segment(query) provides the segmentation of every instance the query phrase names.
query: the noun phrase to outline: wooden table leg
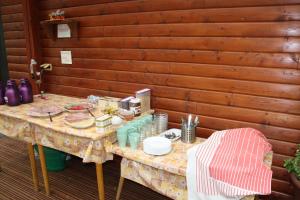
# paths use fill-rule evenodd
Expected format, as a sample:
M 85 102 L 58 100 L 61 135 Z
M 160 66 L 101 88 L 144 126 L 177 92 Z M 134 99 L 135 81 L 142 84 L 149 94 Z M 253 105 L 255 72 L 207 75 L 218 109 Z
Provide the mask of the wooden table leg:
M 97 180 L 98 190 L 99 196 L 99 200 L 104 200 L 105 198 L 104 187 L 103 172 L 102 164 L 100 164 L 96 163 L 96 170 Z
M 38 177 L 36 163 L 34 152 L 34 149 L 32 144 L 28 143 L 27 145 L 28 149 L 28 151 L 30 162 L 32 174 L 34 188 L 37 192 L 39 188 L 39 186 Z
M 45 157 L 43 149 L 43 146 L 38 144 L 38 147 L 40 159 L 41 166 L 43 177 L 44 183 L 46 194 L 46 195 L 50 195 L 50 191 L 48 179 L 48 174 L 45 161 Z
M 119 200 L 120 198 L 120 197 L 122 190 L 125 178 L 121 176 L 119 182 L 117 191 L 116 200 Z

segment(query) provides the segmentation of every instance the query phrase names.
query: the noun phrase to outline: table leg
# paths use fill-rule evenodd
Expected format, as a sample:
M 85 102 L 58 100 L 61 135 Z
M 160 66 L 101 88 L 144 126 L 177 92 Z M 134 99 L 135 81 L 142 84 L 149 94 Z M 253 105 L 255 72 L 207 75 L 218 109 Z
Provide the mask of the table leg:
M 98 190 L 99 196 L 99 200 L 103 200 L 105 199 L 104 186 L 103 175 L 103 171 L 102 164 L 100 164 L 96 163 L 96 170 L 97 180 Z
M 28 151 L 30 162 L 32 174 L 34 188 L 37 192 L 39 188 L 39 186 L 38 177 L 36 163 L 34 152 L 34 149 L 32 144 L 28 143 L 27 145 L 28 149 Z
M 116 200 L 119 200 L 120 198 L 121 193 L 122 191 L 125 178 L 121 176 L 119 182 L 117 191 Z
M 44 181 L 44 185 L 46 193 L 46 195 L 50 195 L 50 191 L 48 178 L 48 174 L 45 161 L 45 157 L 43 149 L 43 146 L 38 144 L 38 147 L 40 159 L 41 167 Z

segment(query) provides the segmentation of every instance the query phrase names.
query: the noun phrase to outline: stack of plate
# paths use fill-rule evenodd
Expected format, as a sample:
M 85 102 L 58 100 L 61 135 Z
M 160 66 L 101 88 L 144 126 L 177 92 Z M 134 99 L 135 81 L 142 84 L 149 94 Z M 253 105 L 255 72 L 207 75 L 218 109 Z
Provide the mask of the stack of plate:
M 156 113 L 154 114 L 154 118 L 156 125 L 157 129 L 157 133 L 159 134 L 167 130 L 168 128 L 168 114 L 166 113 Z
M 167 154 L 172 150 L 172 146 L 171 141 L 163 137 L 155 136 L 157 137 L 150 137 L 144 140 L 143 143 L 143 151 L 148 154 L 153 155 L 163 155 Z

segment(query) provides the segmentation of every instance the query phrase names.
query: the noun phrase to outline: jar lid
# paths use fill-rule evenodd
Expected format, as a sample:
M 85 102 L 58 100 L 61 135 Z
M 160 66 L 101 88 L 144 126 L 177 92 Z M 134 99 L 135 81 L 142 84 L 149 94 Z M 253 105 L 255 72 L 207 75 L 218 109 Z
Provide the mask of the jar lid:
M 134 98 L 130 100 L 130 103 L 140 103 L 141 101 L 141 100 L 137 98 Z

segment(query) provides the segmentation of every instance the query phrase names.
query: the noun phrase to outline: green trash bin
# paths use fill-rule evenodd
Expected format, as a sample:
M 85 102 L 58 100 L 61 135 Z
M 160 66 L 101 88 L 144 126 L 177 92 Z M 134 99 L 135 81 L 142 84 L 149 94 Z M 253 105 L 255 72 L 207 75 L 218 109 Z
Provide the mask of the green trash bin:
M 43 147 L 44 152 L 45 156 L 45 160 L 47 169 L 48 171 L 59 172 L 57 171 L 62 171 L 65 169 L 66 163 L 66 153 L 50 148 L 46 147 Z M 38 153 L 38 148 L 36 144 L 35 147 L 35 149 Z

